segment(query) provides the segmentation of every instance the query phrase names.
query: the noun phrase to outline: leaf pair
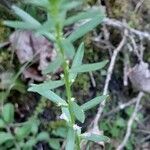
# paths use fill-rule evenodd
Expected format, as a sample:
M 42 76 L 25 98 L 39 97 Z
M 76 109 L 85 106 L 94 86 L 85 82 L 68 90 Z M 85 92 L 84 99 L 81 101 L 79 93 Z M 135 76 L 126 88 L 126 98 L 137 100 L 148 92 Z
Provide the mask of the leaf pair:
M 26 12 L 21 9 L 18 7 L 13 5 L 12 8 L 12 9 L 16 15 L 17 15 L 23 20 L 21 21 L 6 21 L 2 22 L 5 24 L 3 25 L 6 25 L 10 27 L 24 29 L 37 29 L 41 27 L 41 24 L 35 19 Z
M 107 99 L 108 97 L 108 95 L 104 95 L 96 97 L 95 98 L 91 100 L 80 106 L 75 102 L 72 102 L 73 110 L 74 114 L 77 119 L 78 120 L 82 123 L 84 123 L 85 119 L 85 113 L 84 112 L 94 107 L 99 104 L 103 101 Z
M 75 17 L 71 20 L 69 21 L 72 22 L 73 22 L 77 20 L 77 19 L 81 19 L 85 18 L 90 20 L 87 21 L 76 29 L 75 30 L 75 31 L 71 33 L 72 34 L 68 37 L 68 41 L 69 39 L 72 43 L 73 42 L 80 38 L 87 33 L 92 30 L 98 25 L 102 22 L 105 16 L 103 12 L 101 12 L 98 10 L 92 11 L 93 10 L 89 11 L 86 11 L 88 12 L 84 14 L 84 13 L 76 17 Z
M 101 69 L 108 63 L 108 60 L 103 61 L 98 63 L 86 64 L 82 64 L 82 62 L 84 54 L 84 45 L 82 42 L 79 47 L 73 60 L 72 65 L 70 71 L 70 80 L 75 80 L 77 76 L 78 73 L 81 73 L 95 71 Z
M 76 135 L 76 133 L 74 129 L 70 128 L 68 128 L 67 141 L 66 146 L 66 150 L 74 150 L 75 148 L 75 144 L 76 136 L 79 136 L 80 139 L 83 140 L 81 139 L 94 142 L 110 142 L 110 139 L 106 136 L 96 134 L 92 133 L 86 133 L 78 135 Z

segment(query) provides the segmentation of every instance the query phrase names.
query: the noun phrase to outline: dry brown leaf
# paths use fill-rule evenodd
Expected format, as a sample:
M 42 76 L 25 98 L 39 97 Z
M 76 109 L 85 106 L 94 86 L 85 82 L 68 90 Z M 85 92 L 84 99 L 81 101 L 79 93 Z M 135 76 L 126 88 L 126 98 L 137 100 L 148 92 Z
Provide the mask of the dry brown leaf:
M 42 81 L 45 79 L 39 73 L 39 71 L 43 70 L 48 66 L 49 62 L 53 61 L 56 57 L 57 54 L 55 49 L 53 48 L 53 44 L 49 41 L 43 36 L 35 33 L 31 31 L 25 31 L 27 30 L 21 31 L 22 30 L 18 30 L 11 34 L 11 35 L 9 39 L 12 51 L 13 49 L 16 54 L 21 65 L 22 64 L 31 61 L 34 63 L 38 64 L 38 67 L 33 68 L 31 67 L 26 70 L 23 71 L 24 78 L 27 79 L 27 78 L 38 81 Z
M 11 35 L 9 40 L 10 40 L 11 45 L 16 54 L 18 58 L 20 63 L 22 64 L 26 62 L 30 61 L 33 59 L 34 62 L 38 62 L 39 64 L 38 69 L 41 70 L 45 69 L 48 65 L 49 62 L 55 59 L 56 55 L 57 55 L 55 49 L 53 48 L 53 44 L 48 41 L 45 37 L 32 32 L 33 31 L 28 31 L 24 30 L 24 31 L 17 30 Z
M 35 68 L 31 67 L 23 71 L 24 78 L 27 79 L 32 79 L 40 82 L 44 80 L 45 79 L 42 75 L 41 77 L 38 72 Z
M 129 71 L 128 75 L 134 89 L 139 90 L 137 91 L 142 91 L 148 93 L 150 93 L 150 71 L 148 67 L 148 64 L 144 62 L 140 62 L 142 63 L 138 64 L 129 70 Z

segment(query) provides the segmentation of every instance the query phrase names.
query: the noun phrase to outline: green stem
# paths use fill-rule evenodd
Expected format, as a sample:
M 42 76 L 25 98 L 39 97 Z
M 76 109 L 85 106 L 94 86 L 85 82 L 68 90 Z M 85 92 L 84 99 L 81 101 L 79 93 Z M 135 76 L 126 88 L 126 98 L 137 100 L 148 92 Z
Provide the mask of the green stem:
M 62 54 L 63 62 L 63 66 L 62 64 L 64 72 L 64 77 L 66 92 L 67 96 L 68 108 L 71 118 L 71 122 L 70 122 L 73 129 L 74 123 L 75 125 L 75 121 L 74 114 L 72 108 L 73 108 L 72 105 L 71 96 L 72 98 L 71 88 L 71 84 L 69 78 L 69 64 L 66 59 L 64 49 L 62 46 L 62 39 L 63 39 L 62 35 L 62 31 L 59 25 L 57 25 L 56 28 L 56 42 L 60 52 Z M 77 134 L 76 136 L 77 150 L 80 150 L 80 139 Z
M 77 150 L 80 150 L 80 138 L 77 134 L 76 136 L 77 148 Z
M 68 107 L 71 118 L 71 124 L 72 128 L 75 122 L 74 115 L 72 109 L 72 105 L 71 96 L 72 98 L 71 89 L 71 84 L 69 80 L 69 65 L 66 59 L 64 49 L 62 46 L 62 38 L 63 40 L 62 34 L 62 30 L 59 24 L 57 24 L 56 27 L 56 42 L 59 50 L 62 56 L 63 60 L 63 64 L 62 67 L 63 65 L 64 74 L 64 78 L 66 91 L 67 97 Z

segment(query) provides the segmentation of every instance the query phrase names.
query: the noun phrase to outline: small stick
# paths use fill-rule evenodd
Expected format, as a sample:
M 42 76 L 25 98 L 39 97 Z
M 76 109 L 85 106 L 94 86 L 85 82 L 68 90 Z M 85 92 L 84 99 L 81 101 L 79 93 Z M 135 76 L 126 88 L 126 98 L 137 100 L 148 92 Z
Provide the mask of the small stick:
M 128 140 L 130 136 L 133 123 L 137 115 L 138 109 L 142 98 L 144 94 L 143 92 L 139 92 L 139 93 L 136 99 L 136 103 L 134 111 L 131 116 L 127 124 L 127 128 L 126 133 L 123 140 L 119 146 L 118 146 L 116 150 L 123 150 L 123 149 L 128 141 Z
M 125 108 L 130 106 L 136 102 L 136 99 L 133 99 L 129 101 L 129 102 L 121 104 L 117 107 L 109 112 L 103 115 L 103 117 L 106 117 L 115 113 L 116 113 L 121 110 L 125 109 Z
M 89 73 L 92 85 L 95 89 L 96 86 L 96 83 L 92 72 Z
M 104 90 L 103 91 L 103 95 L 107 95 L 108 91 L 109 83 L 110 82 L 114 67 L 118 53 L 121 51 L 124 46 L 126 42 L 127 31 L 126 29 L 123 37 L 120 43 L 117 48 L 113 51 L 113 53 L 110 64 L 108 68 L 107 75 L 105 82 Z M 93 122 L 94 124 L 93 123 L 93 128 L 97 128 L 99 120 L 102 114 L 106 101 L 103 101 L 99 106 L 98 111 Z
M 130 32 L 128 33 L 131 33 L 144 39 L 150 40 L 150 33 L 149 32 L 137 30 L 128 26 L 128 25 L 123 23 L 123 22 L 113 19 L 107 18 L 106 17 L 103 21 L 103 25 L 104 24 L 108 26 L 110 26 L 116 28 L 120 30 L 126 29 Z

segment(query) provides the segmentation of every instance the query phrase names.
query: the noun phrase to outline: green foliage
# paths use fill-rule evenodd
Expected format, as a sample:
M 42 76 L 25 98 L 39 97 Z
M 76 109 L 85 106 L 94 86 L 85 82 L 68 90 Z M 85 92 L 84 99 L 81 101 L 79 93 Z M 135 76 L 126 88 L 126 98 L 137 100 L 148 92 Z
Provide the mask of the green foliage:
M 132 106 L 130 106 L 124 110 L 123 111 L 125 112 L 123 117 L 121 114 L 122 113 L 118 113 L 116 117 L 111 120 L 107 121 L 104 120 L 100 125 L 100 128 L 104 130 L 104 132 L 115 140 L 116 138 L 116 140 L 122 138 L 124 136 L 127 126 L 128 121 L 132 114 L 134 110 L 134 107 Z M 127 150 L 133 149 L 135 142 L 135 138 L 134 131 L 128 142 L 126 146 L 125 146 Z M 138 122 L 134 122 L 132 125 L 132 128 L 133 130 L 136 129 L 137 123 Z M 142 119 L 142 115 L 140 112 L 136 115 L 140 117 L 140 121 Z M 113 145 L 111 145 L 108 147 L 114 148 Z
M 71 128 L 69 128 L 68 131 L 67 135 L 67 139 L 66 150 L 74 150 L 75 146 L 74 147 L 75 143 L 74 140 L 75 142 L 75 131 Z
M 85 117 L 84 111 L 83 111 L 82 107 L 80 107 L 77 103 L 73 102 L 72 101 L 73 107 L 73 111 L 76 118 L 82 123 L 84 123 Z
M 3 144 L 4 146 L 5 144 L 4 149 L 10 148 L 9 147 L 17 149 L 23 149 L 27 148 L 28 149 L 32 149 L 33 146 L 40 141 L 45 141 L 49 142 L 50 138 L 48 133 L 43 131 L 44 132 L 38 132 L 39 125 L 39 121 L 37 120 L 32 119 L 26 122 L 22 123 L 15 124 L 14 121 L 14 108 L 13 104 L 9 103 L 6 103 L 3 108 L 1 117 L 0 118 L 0 147 L 1 149 Z
M 60 118 L 66 121 L 66 128 L 67 132 L 66 139 L 66 150 L 80 149 L 81 140 L 84 139 L 89 140 L 95 142 L 102 142 L 100 141 L 108 142 L 109 138 L 101 135 L 84 133 L 81 134 L 81 129 L 76 124 L 76 119 L 83 123 L 85 119 L 85 111 L 94 107 L 104 100 L 106 100 L 107 96 L 99 96 L 80 106 L 73 100 L 72 95 L 71 87 L 79 73 L 89 72 L 99 70 L 103 68 L 109 62 L 106 60 L 101 62 L 89 64 L 82 64 L 84 53 L 84 45 L 82 42 L 76 52 L 75 50 L 73 42 L 80 38 L 100 24 L 105 16 L 105 14 L 101 11 L 100 13 L 99 8 L 87 10 L 84 12 L 80 12 L 76 15 L 74 15 L 67 17 L 68 10 L 70 10 L 80 5 L 82 3 L 78 1 L 60 0 L 48 0 L 40 1 L 36 0 L 26 1 L 26 2 L 42 8 L 46 12 L 47 18 L 46 22 L 41 23 L 34 18 L 29 14 L 16 6 L 12 6 L 13 11 L 19 16 L 22 21 L 4 21 L 4 24 L 13 28 L 28 29 L 33 30 L 45 36 L 51 41 L 53 41 L 58 54 L 56 59 L 44 70 L 43 69 L 43 74 L 51 73 L 55 73 L 58 68 L 62 67 L 63 71 L 62 78 L 61 80 L 53 81 L 46 81 L 41 84 L 32 84 L 28 90 L 34 92 L 38 93 L 42 96 L 51 101 L 57 104 L 61 109 L 62 113 Z M 60 141 L 57 139 L 49 138 L 48 133 L 44 132 L 38 133 L 38 125 L 36 126 L 32 120 L 31 120 L 15 128 L 15 132 L 13 136 L 17 141 L 21 141 L 20 147 L 23 147 L 25 149 L 31 149 L 37 142 L 42 140 L 47 141 L 52 148 L 56 149 L 60 149 Z M 14 112 L 11 106 L 6 104 L 3 115 L 3 119 L 8 123 L 12 123 L 14 118 L 11 116 Z M 67 38 L 63 33 L 63 28 L 67 25 L 71 25 L 76 22 L 80 22 L 83 21 L 78 28 L 76 28 Z M 65 98 L 62 98 L 53 91 L 51 91 L 61 86 L 65 86 Z M 62 135 L 62 130 L 56 133 Z M 73 62 L 70 66 L 68 59 Z M 28 137 L 32 133 L 35 137 Z M 3 128 L 3 124 L 1 121 L 1 125 Z M 23 142 L 25 138 L 27 142 Z
M 5 105 L 4 105 L 2 113 L 3 120 L 8 124 L 13 122 L 14 120 L 14 106 L 12 104 L 8 103 Z
M 104 96 L 100 96 L 96 97 L 93 99 L 87 102 L 81 106 L 84 111 L 86 111 L 94 107 L 99 104 L 103 101 L 107 99 L 108 96 L 106 95 L 102 95 Z
M 102 135 L 94 134 L 82 134 L 81 137 L 82 138 L 86 140 L 92 141 L 95 142 L 108 142 L 111 140 L 107 137 Z

